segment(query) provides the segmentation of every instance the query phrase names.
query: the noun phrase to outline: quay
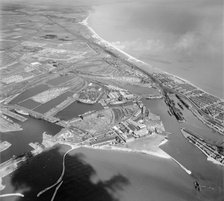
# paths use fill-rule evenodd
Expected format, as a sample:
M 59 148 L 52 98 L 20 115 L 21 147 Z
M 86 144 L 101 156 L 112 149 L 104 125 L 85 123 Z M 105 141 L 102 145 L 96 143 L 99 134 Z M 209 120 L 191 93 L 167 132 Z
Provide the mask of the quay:
M 13 118 L 18 120 L 22 122 L 24 122 L 28 119 L 20 115 L 13 112 L 6 108 L 4 108 L 3 110 L 2 108 L 2 113 Z
M 74 98 L 68 97 L 67 99 L 62 102 L 58 105 L 47 112 L 44 114 L 49 117 L 49 116 L 53 116 L 57 114 L 57 113 L 70 105 L 78 99 Z
M 223 166 L 224 164 L 224 154 L 219 151 L 217 147 L 217 146 L 207 143 L 205 140 L 200 137 L 198 137 L 190 131 L 184 128 L 182 128 L 181 131 L 183 135 L 188 141 L 194 145 L 205 155 L 209 158 L 213 160 L 215 162 Z
M 59 122 L 57 121 L 61 120 L 55 117 L 47 116 L 44 114 L 42 114 L 38 112 L 25 108 L 21 106 L 15 105 L 11 106 L 10 105 L 10 109 L 22 110 L 28 113 L 29 115 L 29 116 L 33 117 L 37 119 L 42 119 L 48 121 L 52 123 Z M 23 117 L 26 119 L 28 118 Z

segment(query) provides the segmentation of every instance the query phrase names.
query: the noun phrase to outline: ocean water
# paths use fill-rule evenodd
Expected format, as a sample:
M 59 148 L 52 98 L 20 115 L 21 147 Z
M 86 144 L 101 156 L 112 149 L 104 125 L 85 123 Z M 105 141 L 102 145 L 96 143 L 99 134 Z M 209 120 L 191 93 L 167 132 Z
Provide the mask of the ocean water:
M 167 111 L 168 108 L 164 101 L 160 99 L 161 100 L 143 100 L 143 103 L 154 113 L 160 116 L 166 131 L 172 133 L 168 137 L 168 142 L 164 145 L 161 148 L 171 156 L 179 162 L 186 168 L 192 172 L 191 177 L 197 179 L 203 186 L 215 188 L 209 193 L 213 193 L 213 200 L 217 200 L 220 195 L 224 196 L 223 186 L 224 178 L 223 180 L 224 173 L 224 169 L 223 167 L 208 161 L 206 156 L 196 147 L 190 143 L 183 136 L 181 132 L 181 128 L 186 128 L 192 131 L 196 135 L 203 138 L 209 143 L 217 145 L 222 145 L 223 141 L 223 136 L 214 131 L 206 126 L 191 113 L 188 109 L 184 108 L 183 113 L 186 121 L 183 123 L 179 123 L 174 116 L 170 117 Z
M 223 79 L 224 75 L 223 62 L 223 1 L 218 0 L 210 1 L 203 0 L 193 1 L 185 0 L 181 1 L 177 0 L 163 0 L 157 1 L 153 0 L 149 1 L 141 0 L 139 1 L 117 1 L 112 4 L 102 4 L 94 6 L 89 18 L 88 23 L 100 36 L 131 55 L 153 66 L 168 72 L 179 76 L 189 81 L 210 93 L 219 97 L 224 97 Z
M 200 193 L 196 192 L 193 186 L 194 178 L 191 177 L 172 161 L 142 154 L 119 152 L 121 151 L 107 151 L 87 149 L 84 148 L 71 151 L 65 158 L 65 172 L 62 178 L 63 182 L 58 191 L 54 200 L 66 200 L 71 201 L 75 200 L 86 201 L 151 201 L 163 200 L 172 201 L 189 200 L 202 201 L 211 200 L 212 192 L 204 190 Z M 68 148 L 67 146 L 59 146 L 32 159 L 15 172 L 11 177 L 6 179 L 11 185 L 4 193 L 19 192 L 23 192 L 26 197 L 18 199 L 10 199 L 22 201 L 39 200 L 41 201 L 50 200 L 53 195 L 55 188 L 48 191 L 43 194 L 38 198 L 36 195 L 42 190 L 55 183 L 61 174 L 62 168 L 62 156 Z M 9 198 L 5 198 L 4 201 L 10 200 Z
M 57 193 L 55 200 L 90 200 L 115 201 L 116 199 L 120 201 L 133 201 L 168 200 L 173 201 L 186 200 L 207 201 L 205 200 L 221 201 L 224 195 L 223 186 L 223 179 L 224 171 L 223 167 L 217 165 L 207 161 L 206 157 L 194 146 L 189 143 L 182 135 L 180 131 L 181 127 L 185 127 L 190 129 L 210 142 L 217 144 L 221 142 L 222 136 L 209 129 L 198 120 L 185 108 L 183 112 L 187 121 L 182 124 L 178 123 L 174 118 L 168 115 L 167 110 L 168 109 L 163 100 L 143 100 L 144 104 L 154 113 L 160 115 L 166 130 L 171 133 L 166 144 L 162 146 L 162 149 L 172 156 L 193 173 L 189 176 L 178 164 L 171 160 L 163 159 L 145 154 L 87 149 L 82 148 L 71 152 L 66 156 L 65 165 L 65 173 L 63 177 L 63 183 Z M 56 182 L 60 175 L 62 170 L 62 157 L 69 148 L 68 146 L 58 146 L 30 160 L 12 174 L 4 178 L 2 183 L 8 185 L 1 193 L 8 193 L 23 192 L 26 197 L 18 199 L 15 197 L 4 198 L 3 201 L 21 200 L 19 201 L 38 200 L 50 200 L 54 192 L 55 188 L 51 189 L 38 198 L 36 197 L 37 193 Z M 41 134 L 44 130 L 53 135 L 58 131 L 53 125 L 47 124 L 40 120 L 33 121 L 31 118 L 22 126 L 26 129 L 22 132 L 11 133 L 0 136 L 14 144 L 14 146 L 6 151 L 4 157 L 12 156 L 12 151 L 21 152 L 27 147 L 29 142 L 34 141 L 41 142 Z M 196 179 L 203 187 L 200 193 L 195 191 L 193 187 L 193 183 Z
M 178 201 L 183 200 L 222 201 L 224 196 L 223 187 L 223 178 L 224 172 L 223 168 L 207 161 L 204 155 L 198 150 L 185 141 L 180 132 L 181 125 L 169 116 L 163 102 L 158 100 L 146 103 L 153 112 L 160 115 L 168 132 L 174 133 L 169 136 L 169 142 L 161 147 L 193 172 L 191 177 L 173 161 L 158 158 L 142 154 L 85 149 L 76 150 L 67 155 L 65 163 L 66 169 L 62 184 L 54 200 L 109 201 L 115 200 L 126 201 L 159 201 L 165 200 Z M 218 54 L 214 52 L 214 60 L 210 60 L 210 56 L 206 57 L 204 52 L 198 61 L 189 53 L 188 57 L 181 56 L 181 52 L 176 55 L 176 50 L 171 48 L 167 49 L 169 43 L 175 44 L 175 38 L 177 48 L 187 47 L 187 41 L 194 41 L 195 31 L 187 31 L 190 25 L 184 20 L 179 18 L 191 7 L 195 7 L 195 12 L 191 11 L 191 17 L 187 17 L 196 29 L 197 21 L 203 19 L 205 10 L 210 17 L 206 17 L 210 24 L 214 24 L 214 31 L 216 27 L 211 18 L 216 22 L 216 15 L 220 15 L 220 1 L 212 1 L 216 4 L 198 0 L 196 4 L 192 1 L 183 0 L 179 8 L 175 0 L 171 2 L 163 0 L 157 1 L 140 1 L 136 2 L 113 3 L 95 6 L 95 20 L 91 25 L 102 37 L 112 42 L 129 53 L 149 63 L 153 63 L 160 68 L 185 78 L 189 80 L 214 94 L 221 94 L 222 72 L 217 64 L 222 62 Z M 6 201 L 13 200 L 20 201 L 51 200 L 55 188 L 38 198 L 35 196 L 38 192 L 57 181 L 62 169 L 62 156 L 68 150 L 68 146 L 59 146 L 32 159 L 12 174 L 2 179 L 7 186 L 2 193 L 21 192 L 25 193 L 25 198 L 8 197 L 1 200 Z M 44 130 L 53 135 L 60 130 L 53 125 L 49 125 L 40 120 L 29 120 L 22 126 L 26 129 L 22 132 L 1 133 L 1 139 L 7 140 L 15 145 L 3 152 L 5 159 L 14 154 L 22 153 L 29 148 L 28 143 L 37 141 L 41 142 L 41 135 Z M 197 121 L 186 111 L 187 118 L 186 127 L 193 125 L 193 130 L 212 142 L 216 143 L 221 137 Z M 196 192 L 193 187 L 193 182 L 197 178 L 204 187 L 201 193 Z M 27 94 L 20 96 L 16 102 L 31 97 L 30 90 Z M 175 23 L 183 24 L 183 32 L 176 27 Z M 217 40 L 216 51 L 223 52 Z M 215 41 L 211 30 L 209 40 Z M 202 45 L 195 50 L 205 51 Z M 160 37 L 155 43 L 153 36 Z M 188 33 L 185 38 L 180 36 L 184 33 Z M 146 26 L 141 22 L 149 23 L 151 26 Z M 174 26 L 175 34 L 169 28 Z M 130 41 L 134 41 L 138 41 L 129 46 Z M 209 28 L 209 23 L 202 26 Z M 210 12 L 212 8 L 218 12 Z M 171 17 L 172 13 L 180 13 Z M 168 32 L 163 30 L 163 24 Z M 151 36 L 149 30 L 154 30 Z M 203 61 L 206 67 L 203 71 Z M 157 20 L 164 19 L 164 23 Z M 174 20 L 175 24 L 169 24 Z M 144 45 L 147 49 L 141 49 Z M 192 63 L 192 69 L 188 68 Z M 70 112 L 75 113 L 76 109 Z M 197 20 L 195 15 L 199 16 Z

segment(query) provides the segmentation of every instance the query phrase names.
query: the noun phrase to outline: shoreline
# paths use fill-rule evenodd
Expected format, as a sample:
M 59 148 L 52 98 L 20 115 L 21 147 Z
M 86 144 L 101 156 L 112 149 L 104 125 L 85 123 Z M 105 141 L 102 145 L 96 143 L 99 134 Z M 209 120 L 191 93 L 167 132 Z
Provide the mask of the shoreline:
M 117 47 L 113 45 L 108 41 L 107 41 L 97 34 L 92 27 L 89 26 L 88 21 L 90 14 L 82 21 L 80 22 L 79 23 L 87 27 L 87 29 L 89 29 L 92 34 L 92 37 L 100 41 L 99 42 L 99 43 L 105 45 L 106 47 L 110 47 L 113 49 L 114 49 L 120 53 L 126 56 L 128 61 L 137 62 L 138 64 L 140 63 L 146 67 L 150 68 L 155 71 L 155 73 L 161 72 L 174 77 L 174 78 L 178 79 L 183 82 L 187 83 L 193 86 L 197 89 L 203 91 L 203 92 L 213 96 L 221 100 L 222 101 L 224 101 L 224 98 L 219 97 L 208 92 L 202 89 L 191 82 L 185 79 L 173 74 L 162 70 L 156 67 L 154 67 L 150 64 L 144 62 L 125 52 Z M 139 69 L 145 71 L 147 70 L 145 70 L 138 66 Z M 149 68 L 148 70 L 150 70 Z
M 135 149 L 127 148 L 123 147 L 109 146 L 110 145 L 99 146 L 81 145 L 73 145 L 69 143 L 60 142 L 57 144 L 62 145 L 66 145 L 70 146 L 72 150 L 78 149 L 81 148 L 86 148 L 99 150 L 103 150 L 120 151 L 129 152 L 138 153 L 142 153 L 150 155 L 161 158 L 167 159 L 171 159 L 172 157 L 164 151 L 163 150 L 159 148 L 159 146 L 165 144 L 168 140 L 165 139 L 159 144 L 157 150 L 151 151 Z
M 208 161 L 214 164 L 224 167 L 224 164 L 220 163 L 211 157 L 209 156 L 207 156 L 207 161 Z
M 141 150 L 126 148 L 110 146 L 94 147 L 89 146 L 85 145 L 87 146 L 82 146 L 82 147 L 90 149 L 102 150 L 107 151 L 119 151 L 128 153 L 129 152 L 133 153 L 142 154 L 150 155 L 156 157 L 158 157 L 164 159 L 172 160 L 178 165 L 189 175 L 193 174 L 192 173 L 192 172 L 175 159 L 171 156 L 161 149 L 159 147 L 160 145 L 158 146 L 158 150 L 161 150 L 161 152 L 156 152 L 158 151 L 152 152 L 154 151 Z M 164 142 L 162 141 L 160 144 L 164 144 L 168 141 Z
M 102 147 L 97 146 L 93 147 L 86 145 L 87 146 L 83 146 L 81 147 L 92 149 L 100 150 L 115 151 L 130 152 L 134 153 L 145 154 L 153 156 L 160 158 L 167 159 L 171 159 L 172 157 L 164 151 L 158 147 L 158 150 L 152 151 L 143 150 L 127 148 L 123 147 L 109 146 L 110 145 L 100 146 Z
M 88 23 L 88 19 L 90 15 L 90 13 L 83 21 L 79 22 L 81 24 L 85 26 L 91 31 L 92 35 L 93 38 L 98 39 L 100 43 L 104 44 L 106 46 L 111 47 L 115 49 L 119 52 L 125 55 L 126 57 L 127 55 L 128 60 L 132 60 L 136 62 L 141 63 L 145 65 L 150 65 L 136 58 L 121 50 L 115 46 L 113 45 L 109 42 L 105 40 L 96 33 L 93 28 L 90 27 Z

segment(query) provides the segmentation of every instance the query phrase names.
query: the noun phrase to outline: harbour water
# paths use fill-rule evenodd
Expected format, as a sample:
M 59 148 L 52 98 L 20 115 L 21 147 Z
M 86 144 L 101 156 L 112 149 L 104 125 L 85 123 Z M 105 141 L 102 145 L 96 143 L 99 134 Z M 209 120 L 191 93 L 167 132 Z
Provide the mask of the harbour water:
M 82 198 L 87 190 L 91 195 L 91 200 L 98 199 L 114 200 L 114 197 L 122 201 L 143 201 L 147 200 L 149 196 L 153 199 L 158 200 L 199 200 L 204 201 L 208 200 L 221 201 L 224 195 L 223 186 L 223 180 L 224 170 L 222 167 L 207 161 L 206 157 L 183 137 L 180 131 L 181 127 L 189 128 L 209 141 L 213 143 L 219 143 L 223 137 L 205 126 L 185 108 L 183 112 L 186 120 L 186 123 L 180 123 L 174 118 L 169 116 L 166 105 L 162 99 L 158 100 L 147 100 L 143 99 L 144 104 L 154 113 L 160 115 L 165 127 L 166 131 L 172 133 L 168 137 L 168 142 L 161 148 L 177 160 L 193 173 L 189 176 L 178 164 L 171 160 L 167 159 L 163 159 L 145 154 L 131 153 L 127 153 L 119 151 L 109 151 L 88 149 L 84 148 L 72 151 L 65 159 L 66 170 L 61 187 L 58 192 L 55 200 L 59 200 L 65 197 L 69 200 L 74 200 L 74 197 L 78 199 Z M 52 150 L 44 153 L 32 159 L 15 172 L 3 179 L 3 183 L 7 184 L 7 188 L 2 193 L 22 192 L 25 185 L 28 190 L 24 193 L 26 198 L 21 198 L 21 201 L 31 200 L 43 200 L 50 199 L 54 191 L 54 189 L 48 191 L 39 198 L 35 198 L 37 193 L 56 182 L 61 173 L 62 163 L 62 155 L 70 148 L 67 146 L 58 146 Z M 17 146 L 6 152 L 4 157 L 10 156 L 19 152 L 27 151 L 28 143 L 37 141 L 41 142 L 42 131 L 46 131 L 52 135 L 58 131 L 54 125 L 46 123 L 41 120 L 30 119 L 22 125 L 25 131 L 0 135 L 5 139 Z M 198 180 L 203 187 L 202 191 L 199 193 L 194 190 L 193 184 L 194 180 Z M 14 200 L 5 197 L 4 201 Z M 74 191 L 74 186 L 80 190 Z M 71 192 L 80 192 L 75 194 Z M 26 176 L 29 172 L 29 177 Z M 15 188 L 18 184 L 18 189 Z
M 49 134 L 54 135 L 60 131 L 62 127 L 59 126 L 48 122 L 44 120 L 40 120 L 29 117 L 28 120 L 22 123 L 17 121 L 18 120 L 12 119 L 17 123 L 21 123 L 23 130 L 14 132 L 0 133 L 0 139 L 3 141 L 7 141 L 12 144 L 8 149 L 0 153 L 1 158 L 0 159 L 1 163 L 5 161 L 10 159 L 13 155 L 17 156 L 25 153 L 32 150 L 32 149 L 29 145 L 30 142 L 37 142 L 41 143 L 42 141 L 42 133 L 46 131 Z
M 143 154 L 131 153 L 127 153 L 119 151 L 105 151 L 82 148 L 73 151 L 68 154 L 65 159 L 65 173 L 63 177 L 63 183 L 57 193 L 55 200 L 76 200 L 99 200 L 112 201 L 116 198 L 121 201 L 146 201 L 149 197 L 153 200 L 167 200 L 171 201 L 188 200 L 221 200 L 220 194 L 217 194 L 217 190 L 213 190 L 213 186 L 207 186 L 199 193 L 194 190 L 193 183 L 195 178 L 190 176 L 175 163 L 168 159 L 161 159 L 156 157 Z M 68 150 L 68 146 L 59 146 L 29 161 L 29 163 L 25 164 L 12 175 L 2 180 L 9 182 L 11 188 L 5 189 L 3 193 L 22 192 L 25 196 L 21 201 L 34 200 L 50 200 L 55 189 L 50 190 L 43 194 L 39 198 L 35 197 L 38 193 L 56 182 L 60 175 L 62 170 L 62 155 Z M 16 184 L 20 187 L 15 190 Z M 10 199 L 4 199 L 4 201 L 8 201 Z
M 165 151 L 188 169 L 192 171 L 192 177 L 202 182 L 206 186 L 213 186 L 217 190 L 220 195 L 224 196 L 223 185 L 223 181 L 224 169 L 220 166 L 211 162 L 207 161 L 207 157 L 202 153 L 193 145 L 186 140 L 181 133 L 181 128 L 186 128 L 194 132 L 198 136 L 204 138 L 206 141 L 216 145 L 221 145 L 223 141 L 223 136 L 214 131 L 206 126 L 200 121 L 186 108 L 182 111 L 184 115 L 186 122 L 180 124 L 174 117 L 170 117 L 167 111 L 169 109 L 166 105 L 163 100 L 142 100 L 150 109 L 154 113 L 160 115 L 162 121 L 167 132 L 171 133 L 168 137 L 168 142 L 161 147 Z
M 29 89 L 25 91 L 13 99 L 10 103 L 11 104 L 16 104 L 25 100 L 37 94 L 49 89 L 50 88 L 46 85 L 43 84 L 39 85 L 35 87 Z
M 152 156 L 144 154 L 97 150 L 88 149 L 84 148 L 72 151 L 66 158 L 65 163 L 66 169 L 62 184 L 54 200 L 96 200 L 111 201 L 117 199 L 121 201 L 136 201 L 163 200 L 172 201 L 187 200 L 204 201 L 209 200 L 218 201 L 222 201 L 224 194 L 223 188 L 224 180 L 223 181 L 224 170 L 222 167 L 207 161 L 206 157 L 183 137 L 180 131 L 181 127 L 188 128 L 212 143 L 218 144 L 222 142 L 223 137 L 203 124 L 186 109 L 183 111 L 186 123 L 178 123 L 175 118 L 169 116 L 167 112 L 168 109 L 162 100 L 143 100 L 144 104 L 154 113 L 160 115 L 167 132 L 173 133 L 168 136 L 168 142 L 161 148 L 181 163 L 193 173 L 189 176 L 181 167 L 172 160 L 162 159 Z M 3 184 L 8 184 L 1 194 L 5 193 L 20 192 L 24 193 L 25 197 L 20 199 L 15 197 L 3 198 L 2 201 L 11 201 L 50 200 L 54 192 L 54 188 L 38 198 L 36 197 L 37 193 L 57 181 L 62 171 L 62 160 L 63 154 L 70 148 L 67 146 L 58 146 L 52 150 L 45 152 L 34 158 L 13 173 L 3 179 Z M 124 26 L 122 19 L 130 17 L 124 10 L 128 10 L 131 14 L 134 9 L 143 9 L 144 4 L 138 6 L 130 4 L 127 9 L 127 4 L 118 4 L 95 7 L 95 12 L 89 20 L 93 28 L 104 38 L 121 46 L 117 41 L 131 40 L 142 34 L 148 39 L 149 33 L 141 26 L 137 22 L 130 19 L 128 26 Z M 140 55 L 139 51 L 124 47 L 126 51 L 146 61 L 154 62 L 156 66 L 171 73 L 176 74 L 190 81 L 216 95 L 221 96 L 222 92 L 219 67 L 211 72 L 210 63 L 203 72 L 203 76 L 198 77 L 198 72 L 201 72 L 202 65 L 199 61 L 198 70 L 192 67 L 191 69 L 186 67 L 197 64 L 192 62 L 186 64 L 186 58 L 178 63 L 169 60 L 174 57 L 163 58 L 157 53 L 151 52 L 150 55 Z M 23 131 L 6 133 L 0 133 L 1 140 L 9 141 L 13 145 L 7 150 L 1 153 L 1 162 L 3 162 L 11 157 L 25 152 L 31 150 L 28 144 L 29 142 L 42 142 L 42 134 L 44 131 L 53 135 L 60 131 L 60 127 L 46 122 L 46 121 L 29 118 L 27 122 L 22 123 Z M 80 103 L 75 102 L 56 115 L 62 119 L 68 120 L 90 110 L 96 110 L 101 109 L 100 105 L 84 105 L 80 108 Z M 13 104 L 30 97 L 32 89 L 17 98 Z M 195 191 L 193 184 L 194 180 L 198 180 L 203 187 L 200 193 Z M 132 15 L 140 20 L 146 20 L 136 15 Z M 102 34 L 100 30 L 102 27 L 107 33 Z M 207 79 L 209 75 L 217 81 L 214 84 L 214 79 Z M 123 33 L 123 38 L 121 38 L 117 32 Z M 42 91 L 42 88 L 34 92 L 36 93 Z M 110 32 L 110 38 L 105 36 Z M 134 24 L 138 30 L 134 29 Z
M 67 107 L 63 110 L 57 113 L 55 116 L 56 117 L 62 120 L 70 120 L 70 119 L 78 117 L 80 115 L 85 113 L 89 111 L 95 111 L 102 110 L 103 108 L 100 103 L 91 104 L 87 104 L 81 103 L 76 101 Z

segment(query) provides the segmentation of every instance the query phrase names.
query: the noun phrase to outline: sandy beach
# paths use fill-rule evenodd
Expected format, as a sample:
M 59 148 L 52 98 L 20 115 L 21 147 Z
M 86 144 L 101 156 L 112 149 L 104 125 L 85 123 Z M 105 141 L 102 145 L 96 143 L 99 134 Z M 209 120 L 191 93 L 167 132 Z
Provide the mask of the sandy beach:
M 163 71 L 162 70 L 155 67 L 136 58 L 125 52 L 117 47 L 113 45 L 109 42 L 105 40 L 101 37 L 90 27 L 88 23 L 89 15 L 88 15 L 86 19 L 85 19 L 81 22 L 80 23 L 88 28 L 92 34 L 93 39 L 97 39 L 98 44 L 103 45 L 108 48 L 108 47 L 113 49 L 120 53 L 127 58 L 127 60 L 136 64 L 137 64 L 139 69 L 145 71 L 143 72 L 153 73 L 153 72 L 157 73 L 162 72 L 160 73 L 165 73 L 173 77 L 191 85 L 200 90 L 208 94 L 218 98 L 222 101 L 224 101 L 224 99 L 221 99 L 221 98 L 207 92 L 203 90 L 189 81 L 180 77 L 179 77 L 176 75 Z M 139 64 L 141 65 L 143 66 L 139 66 Z M 144 69 L 142 68 L 145 67 Z

